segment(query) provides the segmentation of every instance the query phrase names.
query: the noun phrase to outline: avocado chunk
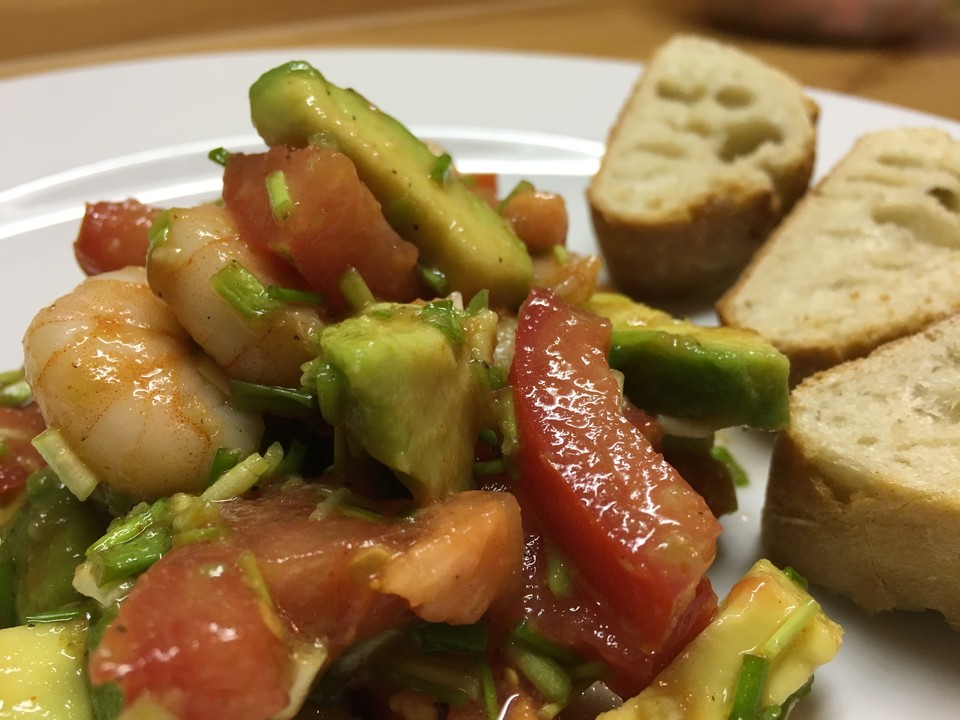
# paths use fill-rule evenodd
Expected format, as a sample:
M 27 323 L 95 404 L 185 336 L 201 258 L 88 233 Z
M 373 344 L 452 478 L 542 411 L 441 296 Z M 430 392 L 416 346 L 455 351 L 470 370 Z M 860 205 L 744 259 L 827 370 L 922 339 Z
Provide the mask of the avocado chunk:
M 419 248 L 421 264 L 444 275 L 449 291 L 459 291 L 467 298 L 487 288 L 493 306 L 516 308 L 527 295 L 533 276 L 532 262 L 525 247 L 505 220 L 471 191 L 455 173 L 446 171 L 449 157 L 440 158 L 398 121 L 375 107 L 357 92 L 332 85 L 309 63 L 297 61 L 267 71 L 250 88 L 251 114 L 257 131 L 268 145 L 305 146 L 313 142 L 333 144 L 352 160 L 361 179 L 379 201 L 388 222 L 401 236 Z
M 80 720 L 93 720 L 93 712 L 87 689 L 85 672 L 87 621 L 79 620 L 62 623 L 39 623 L 8 628 L 0 631 L 0 677 L 0 717 L 29 717 Z
M 786 357 L 752 331 L 732 328 L 699 326 L 614 293 L 597 293 L 585 304 L 585 308 L 612 321 L 612 342 L 609 359 L 611 366 L 625 374 L 625 394 L 637 405 L 649 412 L 690 420 L 715 427 L 744 426 L 765 430 L 780 430 L 788 423 L 789 363 Z
M 485 367 L 491 364 L 497 317 L 492 311 L 465 312 L 455 309 L 450 300 L 438 300 L 422 306 L 384 303 L 376 304 L 362 314 L 325 328 L 320 337 L 322 354 L 305 372 L 305 386 L 314 385 L 325 420 L 344 433 L 353 452 L 361 450 L 391 469 L 419 502 L 427 502 L 472 487 L 475 444 L 483 423 L 486 392 L 483 380 Z

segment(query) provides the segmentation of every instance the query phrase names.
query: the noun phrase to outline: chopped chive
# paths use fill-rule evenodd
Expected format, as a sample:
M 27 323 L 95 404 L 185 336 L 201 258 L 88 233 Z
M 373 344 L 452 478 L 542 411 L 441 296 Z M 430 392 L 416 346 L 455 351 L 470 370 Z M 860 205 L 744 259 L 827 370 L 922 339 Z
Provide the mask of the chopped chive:
M 469 703 L 471 699 L 467 693 L 461 688 L 444 685 L 412 674 L 397 670 L 387 672 L 387 678 L 399 686 L 428 695 L 452 707 L 463 707 Z
M 56 474 L 64 485 L 80 500 L 85 500 L 93 492 L 99 481 L 95 475 L 69 446 L 66 440 L 55 427 L 50 427 L 38 434 L 31 442 L 44 460 Z
M 489 428 L 485 428 L 480 431 L 477 438 L 478 442 L 488 445 L 496 445 L 498 441 L 498 437 L 495 431 Z
M 254 275 L 240 263 L 233 261 L 219 270 L 210 278 L 210 282 L 216 292 L 246 319 L 252 319 L 264 316 L 278 309 L 281 305 L 267 294 L 266 289 Z
M 340 487 L 332 491 L 321 500 L 309 516 L 311 520 L 322 520 L 326 518 L 350 497 L 350 490 L 344 487 Z
M 447 153 L 443 153 L 434 160 L 430 172 L 430 177 L 433 182 L 442 185 L 447 181 L 453 168 L 453 164 L 452 157 Z
M 500 367 L 496 365 L 486 366 L 486 380 L 487 384 L 491 390 L 499 390 L 505 387 L 508 379 L 505 371 Z
M 299 417 L 314 407 L 314 396 L 308 392 L 303 390 L 278 386 L 264 385 L 231 379 L 229 383 L 232 399 L 241 410 L 263 412 L 286 417 Z
M 489 290 L 485 289 L 482 289 L 475 294 L 470 300 L 466 309 L 466 314 L 471 315 L 475 315 L 489 308 Z
M 228 500 L 242 495 L 250 490 L 262 480 L 270 477 L 279 466 L 283 456 L 283 451 L 280 443 L 274 442 L 262 456 L 258 453 L 253 453 L 226 472 L 201 494 L 201 499 L 211 501 Z
M 519 450 L 520 444 L 512 392 L 508 386 L 496 394 L 495 401 L 495 407 L 497 414 L 500 433 L 503 440 L 501 446 L 504 456 L 511 457 Z
M 476 462 L 473 466 L 473 474 L 477 477 L 485 477 L 505 473 L 506 469 L 505 461 L 501 458 L 493 460 Z
M 236 564 L 240 570 L 245 582 L 255 593 L 262 602 L 269 608 L 274 609 L 273 601 L 269 593 L 269 589 L 261 572 L 256 558 L 250 550 L 245 550 L 237 557 Z
M 0 390 L 0 406 L 7 407 L 18 407 L 24 405 L 32 399 L 32 390 L 24 379 L 4 386 Z
M 241 453 L 239 449 L 222 447 L 217 450 L 211 465 L 206 485 L 208 487 L 214 483 L 221 475 L 236 465 L 240 460 Z
M 208 159 L 224 167 L 231 153 L 223 147 L 218 147 L 209 151 L 208 155 Z
M 305 444 L 293 438 L 278 469 L 278 473 L 282 476 L 287 477 L 300 474 L 307 452 L 307 448 Z
M 710 450 L 710 454 L 713 459 L 723 463 L 727 467 L 734 485 L 740 487 L 744 487 L 749 485 L 749 477 L 746 471 L 743 467 L 733 456 L 726 447 L 713 445 Z
M 267 175 L 265 181 L 268 198 L 271 210 L 275 219 L 279 222 L 287 219 L 294 209 L 294 204 L 290 194 L 285 175 L 282 170 L 276 170 Z
M 569 701 L 572 690 L 572 681 L 570 677 L 555 659 L 539 653 L 517 642 L 508 642 L 505 648 L 506 655 L 515 665 L 517 670 L 525 677 L 548 702 L 564 705 Z
M 568 674 L 574 682 L 586 681 L 589 683 L 605 678 L 607 674 L 607 665 L 602 661 L 593 661 L 579 664 L 566 669 Z
M 488 658 L 485 655 L 480 658 L 480 667 L 479 667 L 482 697 L 487 720 L 498 720 L 500 712 L 496 686 L 493 675 L 491 665 Z
M 512 630 L 511 637 L 515 644 L 526 647 L 538 653 L 549 657 L 565 665 L 574 665 L 582 663 L 579 655 L 550 640 L 541 634 L 526 621 L 522 621 Z
M 148 231 L 148 256 L 156 248 L 164 244 L 169 234 L 169 228 L 172 218 L 172 210 L 163 210 L 154 219 Z
M 461 707 L 473 700 L 479 699 L 480 687 L 480 679 L 477 675 L 477 668 L 473 662 L 466 664 L 455 660 L 448 656 L 411 656 L 407 655 L 395 659 L 382 669 L 388 678 L 399 685 L 428 694 L 455 707 Z
M 547 584 L 548 588 L 553 595 L 557 597 L 567 597 L 572 591 L 572 574 L 570 569 L 563 557 L 558 554 L 553 548 L 547 548 L 546 553 L 546 562 Z
M 484 653 L 487 647 L 489 638 L 489 629 L 485 623 L 477 623 L 466 625 L 452 625 L 445 623 L 425 623 L 415 627 L 413 633 L 423 652 L 451 652 L 478 655 Z
M 340 503 L 335 509 L 344 516 L 368 522 L 377 523 L 381 522 L 385 519 L 383 515 L 356 505 L 347 503 Z
M 445 274 L 438 269 L 421 265 L 419 269 L 421 276 L 426 284 L 436 296 L 441 296 L 448 294 L 449 290 L 449 285 Z
M 343 377 L 335 367 L 326 361 L 318 361 L 312 365 L 310 374 L 316 391 L 318 404 L 327 422 L 336 426 L 340 413 L 345 386 Z
M 24 380 L 25 376 L 25 372 L 23 368 L 5 371 L 0 371 L 0 387 Z
M 85 607 L 78 606 L 76 607 L 62 608 L 38 613 L 26 616 L 24 619 L 27 625 L 35 624 L 56 623 L 67 622 L 85 617 L 89 617 L 89 611 Z
M 130 541 L 110 547 L 89 557 L 96 584 L 101 587 L 107 584 L 139 575 L 163 556 L 172 546 L 171 537 L 165 529 L 155 525 L 146 529 L 141 535 Z
M 326 301 L 323 295 L 315 292 L 275 286 L 271 285 L 266 287 L 266 294 L 272 299 L 280 302 L 305 304 L 321 306 L 325 305 Z
M 763 656 L 771 659 L 775 657 L 794 640 L 797 635 L 811 622 L 820 610 L 820 606 L 814 598 L 809 598 L 805 603 L 791 612 L 780 626 L 761 648 L 760 652 Z
M 227 537 L 230 533 L 229 528 L 221 526 L 216 526 L 212 527 L 193 528 L 174 534 L 172 538 L 172 544 L 174 547 L 182 545 L 218 540 Z
M 418 317 L 433 325 L 445 335 L 453 345 L 462 345 L 465 341 L 462 327 L 452 301 L 448 299 L 430 301 L 419 310 Z
M 338 283 L 341 291 L 350 307 L 355 313 L 359 313 L 375 302 L 375 298 L 364 280 L 356 268 L 350 267 L 340 278 Z
M 758 716 L 769 664 L 769 659 L 745 652 L 742 656 L 742 664 L 737 679 L 728 720 L 755 720 Z
M 783 574 L 796 584 L 805 590 L 808 588 L 808 582 L 804 576 L 790 566 L 785 566 L 782 570 Z
M 115 520 L 104 535 L 86 550 L 87 557 L 97 553 L 101 553 L 115 546 L 131 541 L 146 531 L 151 525 L 165 521 L 167 516 L 168 504 L 167 499 L 160 499 L 149 505 L 141 503 L 126 518 Z
M 566 265 L 569 261 L 570 255 L 567 249 L 561 245 L 554 245 L 552 248 L 552 253 L 557 263 L 561 265 Z
M 524 192 L 535 191 L 535 186 L 527 180 L 520 180 L 501 201 L 498 206 L 498 212 L 502 213 L 511 200 L 512 200 L 518 195 Z

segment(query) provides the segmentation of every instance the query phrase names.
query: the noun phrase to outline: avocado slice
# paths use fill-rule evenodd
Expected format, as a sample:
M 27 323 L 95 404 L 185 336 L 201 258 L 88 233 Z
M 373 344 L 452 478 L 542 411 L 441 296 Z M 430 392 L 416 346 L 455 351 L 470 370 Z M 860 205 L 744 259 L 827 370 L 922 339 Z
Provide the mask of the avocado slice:
M 320 337 L 322 355 L 305 370 L 304 385 L 315 388 L 325 420 L 344 433 L 353 452 L 363 451 L 391 469 L 421 503 L 473 487 L 473 464 L 477 437 L 483 426 L 485 393 L 484 370 L 491 362 L 498 316 L 490 310 L 465 312 L 455 309 L 450 300 L 438 300 L 422 306 L 386 303 L 375 304 L 362 314 L 325 328 Z
M 516 308 L 527 295 L 533 276 L 532 262 L 526 249 L 507 222 L 467 187 L 455 173 L 448 171 L 449 155 L 440 158 L 398 121 L 372 105 L 360 93 L 334 85 L 308 63 L 296 60 L 267 71 L 250 87 L 251 119 L 266 144 L 304 147 L 312 142 L 333 143 L 354 162 L 359 176 L 381 204 L 386 219 L 400 235 L 418 247 L 422 264 L 444 275 L 449 291 L 460 291 L 466 298 L 488 288 L 492 306 Z
M 690 420 L 714 427 L 745 426 L 765 430 L 780 430 L 788 424 L 789 363 L 786 357 L 754 332 L 738 328 L 698 326 L 615 293 L 597 293 L 584 305 L 587 310 L 611 320 L 613 328 L 609 363 L 625 375 L 625 394 L 637 405 L 649 412 Z

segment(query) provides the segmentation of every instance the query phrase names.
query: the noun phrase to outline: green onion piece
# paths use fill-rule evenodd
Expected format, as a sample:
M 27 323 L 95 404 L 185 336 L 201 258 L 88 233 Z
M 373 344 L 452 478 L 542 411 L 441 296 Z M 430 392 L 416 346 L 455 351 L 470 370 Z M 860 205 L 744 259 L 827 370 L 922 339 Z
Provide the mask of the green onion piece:
M 208 155 L 208 159 L 224 167 L 231 153 L 223 147 L 218 147 L 209 151 Z
M 443 153 L 434 160 L 430 172 L 430 177 L 432 181 L 440 185 L 444 184 L 448 179 L 453 168 L 453 164 L 452 157 L 447 153 Z
M 348 488 L 341 487 L 329 492 L 323 500 L 319 502 L 309 517 L 312 520 L 322 520 L 326 518 L 342 504 L 348 500 L 351 494 Z
M 0 387 L 2 387 L 25 379 L 25 372 L 23 368 L 5 371 L 0 371 Z
M 340 278 L 338 283 L 341 291 L 350 307 L 355 313 L 359 313 L 375 302 L 375 298 L 364 280 L 357 269 L 351 266 Z
M 477 477 L 485 477 L 504 473 L 507 470 L 505 462 L 502 458 L 492 460 L 475 462 L 473 468 L 473 474 Z
M 520 180 L 512 189 L 501 201 L 498 206 L 498 212 L 502 214 L 502 213 L 511 200 L 521 193 L 526 192 L 535 191 L 535 186 L 527 180 Z
M 473 663 L 466 667 L 448 657 L 413 656 L 397 658 L 384 669 L 386 676 L 398 685 L 430 695 L 452 706 L 462 707 L 471 701 L 479 698 L 480 688 L 480 681 L 476 674 L 476 669 Z
M 488 385 L 491 390 L 499 390 L 503 388 L 507 385 L 507 374 L 502 368 L 496 365 L 486 366 L 486 380 Z
M 727 466 L 729 472 L 732 480 L 735 486 L 742 487 L 749 485 L 749 477 L 746 471 L 738 461 L 733 456 L 728 449 L 722 446 L 713 445 L 710 450 L 711 457 Z
M 485 623 L 481 622 L 467 625 L 452 625 L 445 623 L 425 623 L 415 627 L 413 633 L 423 652 L 453 652 L 474 655 L 479 655 L 485 652 L 488 644 L 489 636 L 489 629 Z
M 262 317 L 280 308 L 281 304 L 269 296 L 266 289 L 258 279 L 240 263 L 233 261 L 219 270 L 210 278 L 210 282 L 215 291 L 246 319 L 252 319 Z
M 524 647 L 557 661 L 565 665 L 574 665 L 582 663 L 579 655 L 550 640 L 541 634 L 526 621 L 522 621 L 512 631 L 511 638 L 516 645 Z
M 240 450 L 232 448 L 221 447 L 217 450 L 209 471 L 206 486 L 208 487 L 227 471 L 237 465 L 240 460 Z
M 547 548 L 546 553 L 546 562 L 547 584 L 548 588 L 553 595 L 557 597 L 564 597 L 569 596 L 572 591 L 573 580 L 571 571 L 564 558 L 557 553 L 555 549 L 551 548 Z
M 109 583 L 133 577 L 145 571 L 164 555 L 172 546 L 171 536 L 163 527 L 151 526 L 143 534 L 128 542 L 112 546 L 89 557 L 96 584 L 101 587 Z
M 322 306 L 326 304 L 326 299 L 322 294 L 310 291 L 301 290 L 270 285 L 266 289 L 266 293 L 268 297 L 279 302 L 304 304 Z
M 307 452 L 307 448 L 305 444 L 293 438 L 289 447 L 284 454 L 284 457 L 278 469 L 278 474 L 284 477 L 299 475 L 301 471 Z
M 484 707 L 486 712 L 487 720 L 498 720 L 500 712 L 496 686 L 494 679 L 490 662 L 488 657 L 484 655 L 480 659 L 480 672 L 481 690 Z
M 482 289 L 475 294 L 470 300 L 466 309 L 466 314 L 471 315 L 475 315 L 489 308 L 489 290 L 485 289 Z
M 797 635 L 812 621 L 820 610 L 820 606 L 814 598 L 809 598 L 805 603 L 791 612 L 780 626 L 761 648 L 760 653 L 765 657 L 771 659 L 775 657 L 794 640 Z
M 290 194 L 285 175 L 282 170 L 276 170 L 267 175 L 265 181 L 268 198 L 271 210 L 275 219 L 279 222 L 287 219 L 294 209 L 294 204 Z
M 730 712 L 727 720 L 757 720 L 760 709 L 760 704 L 769 666 L 769 659 L 756 655 L 747 653 L 742 655 L 742 665 L 737 679 Z
M 153 524 L 165 522 L 167 518 L 168 500 L 164 498 L 156 501 L 152 504 L 141 503 L 125 518 L 114 520 L 103 537 L 98 540 L 85 551 L 87 557 L 97 553 L 101 553 L 113 547 L 130 541 L 141 535 Z
M 604 679 L 607 674 L 607 665 L 602 661 L 592 661 L 583 663 L 567 668 L 567 673 L 575 683 L 585 681 L 589 684 L 595 681 Z
M 421 265 L 420 264 L 419 269 L 421 276 L 426 284 L 436 296 L 440 296 L 448 294 L 449 290 L 449 285 L 445 274 L 438 269 Z
M 384 520 L 384 516 L 372 511 L 353 504 L 345 503 L 341 503 L 335 509 L 345 516 L 356 519 L 374 523 L 378 523 Z
M 33 439 L 32 444 L 44 460 L 57 475 L 62 483 L 80 500 L 87 499 L 96 487 L 99 481 L 94 474 L 69 446 L 62 434 L 55 427 L 50 427 L 40 433 Z
M 503 438 L 501 445 L 504 456 L 511 457 L 519 451 L 520 444 L 512 392 L 509 387 L 498 392 L 495 398 L 495 407 L 497 414 L 500 433 Z
M 565 265 L 569 262 L 570 256 L 568 251 L 563 245 L 554 245 L 552 248 L 552 253 L 557 263 L 561 265 Z
M 808 582 L 805 577 L 798 572 L 793 568 L 789 566 L 785 566 L 782 570 L 783 574 L 796 584 L 805 590 L 808 588 Z
M 32 391 L 26 381 L 23 380 L 4 386 L 0 390 L 0 406 L 7 407 L 19 407 L 29 402 L 32 398 Z
M 480 431 L 477 438 L 478 442 L 488 445 L 496 445 L 498 441 L 498 437 L 496 433 L 493 429 L 487 428 Z
M 340 372 L 332 365 L 325 361 L 317 361 L 311 364 L 308 372 L 313 381 L 319 406 L 327 422 L 335 426 L 339 424 L 339 419 L 345 386 L 344 380 Z
M 555 659 L 539 653 L 517 642 L 508 642 L 504 649 L 507 656 L 516 667 L 548 702 L 564 705 L 569 701 L 572 690 L 572 681 L 570 677 Z
M 218 540 L 227 537 L 230 533 L 229 528 L 221 526 L 194 528 L 175 533 L 172 538 L 172 545 L 175 547 L 182 545 Z
M 464 344 L 465 340 L 462 327 L 452 301 L 448 299 L 430 301 L 419 310 L 418 317 L 433 325 L 443 333 L 451 343 L 458 346 Z
M 279 466 L 283 456 L 283 450 L 279 442 L 274 442 L 262 456 L 258 453 L 253 453 L 225 473 L 215 482 L 202 493 L 201 498 L 208 501 L 219 501 L 232 499 L 240 496 L 247 492 L 263 479 L 269 478 Z
M 172 210 L 163 210 L 154 219 L 148 231 L 148 256 L 153 250 L 166 242 L 169 232 L 169 226 L 172 219 Z
M 387 672 L 387 678 L 399 686 L 428 695 L 452 707 L 463 707 L 469 703 L 471 699 L 465 691 L 458 687 L 447 686 L 415 675 L 397 670 Z
M 258 412 L 265 412 L 286 417 L 299 417 L 314 407 L 314 398 L 312 394 L 303 390 L 276 386 L 265 385 L 230 379 L 229 384 L 232 398 L 239 409 Z
M 242 574 L 245 582 L 255 593 L 261 601 L 265 603 L 267 607 L 273 609 L 274 605 L 265 580 L 260 570 L 259 565 L 253 553 L 249 550 L 244 550 L 237 558 L 236 563 Z
M 67 622 L 81 618 L 89 617 L 89 613 L 88 609 L 82 606 L 76 606 L 57 609 L 25 616 L 25 624 L 33 624 L 56 623 Z

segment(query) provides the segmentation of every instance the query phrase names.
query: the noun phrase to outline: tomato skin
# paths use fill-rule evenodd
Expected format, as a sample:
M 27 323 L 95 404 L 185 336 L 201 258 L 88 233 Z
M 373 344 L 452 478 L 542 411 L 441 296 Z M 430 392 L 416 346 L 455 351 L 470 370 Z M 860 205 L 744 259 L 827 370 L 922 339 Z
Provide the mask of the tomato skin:
M 144 266 L 146 258 L 148 243 L 148 231 L 159 210 L 143 204 L 133 198 L 118 202 L 100 202 L 86 205 L 86 209 L 74 247 L 75 256 L 82 270 L 89 276 L 133 265 Z
M 342 313 L 349 309 L 338 285 L 339 278 L 351 267 L 356 268 L 374 295 L 381 300 L 410 301 L 422 295 L 424 288 L 416 266 L 419 253 L 415 246 L 401 238 L 386 222 L 376 199 L 360 180 L 351 161 L 342 153 L 311 146 L 295 150 L 279 146 L 260 154 L 231 153 L 225 167 L 223 196 L 227 207 L 233 215 L 244 240 L 270 248 L 290 261 L 316 291 L 324 295 L 335 312 Z M 294 206 L 285 218 L 274 218 L 266 187 L 266 177 L 276 171 L 282 171 Z
M 33 472 L 43 467 L 45 463 L 31 443 L 32 439 L 44 429 L 45 423 L 37 405 L 32 403 L 22 408 L 0 407 L 0 440 L 7 450 L 0 457 L 0 506 L 17 495 L 25 486 L 27 477 Z
M 236 563 L 241 548 L 231 543 L 213 542 L 180 546 L 172 550 L 140 577 L 130 595 L 122 603 L 116 620 L 109 625 L 90 660 L 90 679 L 96 686 L 112 680 L 121 688 L 127 705 L 146 693 L 182 720 L 202 720 L 225 716 L 235 720 L 264 720 L 285 707 L 288 701 L 286 670 L 287 644 L 267 625 L 256 594 Z
M 610 323 L 565 304 L 548 291 L 536 288 L 521 308 L 510 380 L 514 390 L 517 424 L 521 447 L 518 458 L 524 494 L 537 500 L 522 505 L 533 510 L 546 535 L 554 540 L 593 591 L 621 615 L 635 618 L 645 652 L 661 648 L 667 642 L 685 612 L 715 554 L 720 527 L 703 500 L 653 448 L 647 438 L 619 411 L 619 388 L 606 360 L 610 339 Z

